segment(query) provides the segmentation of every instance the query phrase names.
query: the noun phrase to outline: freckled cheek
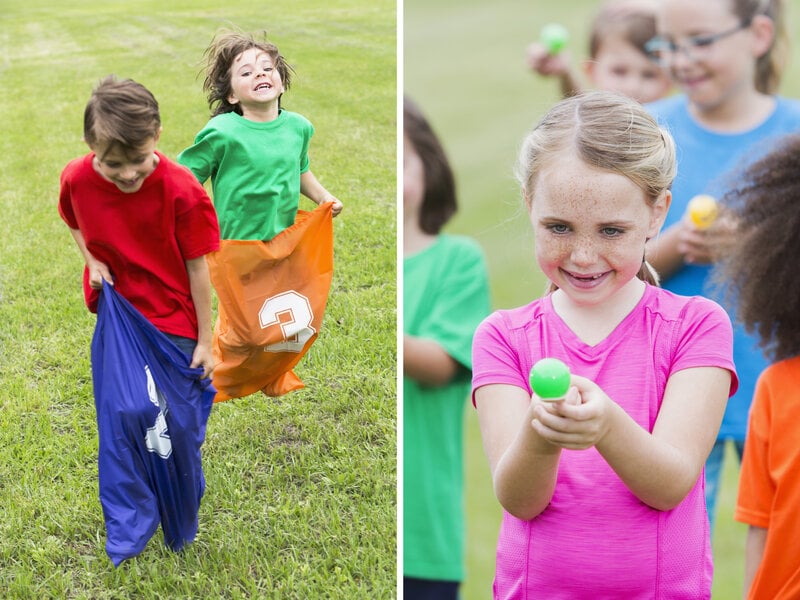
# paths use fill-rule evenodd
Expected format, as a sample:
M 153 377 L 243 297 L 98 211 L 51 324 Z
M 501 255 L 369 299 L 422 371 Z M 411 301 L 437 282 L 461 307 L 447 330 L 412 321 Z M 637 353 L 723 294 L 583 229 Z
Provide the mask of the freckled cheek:
M 535 249 L 537 262 L 540 268 L 546 275 L 554 273 L 562 265 L 569 260 L 572 250 L 573 245 L 565 240 L 545 233 L 536 237 Z
M 607 240 L 577 241 L 573 238 L 564 238 L 545 234 L 538 237 L 535 245 L 537 260 L 544 271 L 548 269 L 555 269 L 564 264 L 574 260 L 581 261 L 592 260 L 616 268 L 623 268 L 627 263 L 640 262 L 644 251 L 644 245 L 633 240 L 629 243 L 622 243 L 618 240 Z

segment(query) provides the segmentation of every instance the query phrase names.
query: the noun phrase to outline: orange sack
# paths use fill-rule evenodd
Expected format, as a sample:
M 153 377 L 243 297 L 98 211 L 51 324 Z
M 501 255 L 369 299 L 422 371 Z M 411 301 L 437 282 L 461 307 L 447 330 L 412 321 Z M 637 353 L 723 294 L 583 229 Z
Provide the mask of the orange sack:
M 217 391 L 215 402 L 238 398 L 260 391 L 269 396 L 279 396 L 305 386 L 292 370 L 317 337 L 321 327 L 333 273 L 333 248 L 332 203 L 326 203 L 311 212 L 299 210 L 294 224 L 269 241 L 222 240 L 219 251 L 207 255 L 211 280 L 218 297 L 218 318 L 214 328 L 213 349 L 215 366 L 212 377 Z

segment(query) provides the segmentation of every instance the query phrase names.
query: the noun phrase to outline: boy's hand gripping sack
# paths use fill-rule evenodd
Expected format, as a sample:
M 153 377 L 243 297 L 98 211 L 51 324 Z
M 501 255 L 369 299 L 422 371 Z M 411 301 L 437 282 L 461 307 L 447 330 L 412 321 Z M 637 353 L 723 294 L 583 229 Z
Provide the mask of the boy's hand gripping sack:
M 311 212 L 299 210 L 295 223 L 269 241 L 222 240 L 219 251 L 207 255 L 211 279 L 217 294 L 219 315 L 214 330 L 213 347 L 215 366 L 212 380 L 217 391 L 216 402 L 242 397 L 260 391 L 269 396 L 279 396 L 305 386 L 292 370 L 316 339 L 321 326 L 333 273 L 333 246 L 332 203 L 325 203 Z
M 190 359 L 111 286 L 104 283 L 99 300 L 97 322 L 91 347 L 93 380 L 99 439 L 99 491 L 107 532 L 106 550 L 115 566 L 141 552 L 161 523 L 166 545 L 176 551 L 195 538 L 198 527 L 198 511 L 205 486 L 200 451 L 215 393 L 210 379 L 202 379 L 203 368 L 189 369 Z

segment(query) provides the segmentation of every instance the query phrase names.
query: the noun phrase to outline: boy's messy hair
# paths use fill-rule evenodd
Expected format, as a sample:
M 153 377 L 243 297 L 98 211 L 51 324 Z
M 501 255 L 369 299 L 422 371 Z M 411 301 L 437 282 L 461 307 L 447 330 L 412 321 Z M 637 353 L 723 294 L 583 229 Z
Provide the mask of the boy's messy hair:
M 286 61 L 275 44 L 266 41 L 266 32 L 263 41 L 257 40 L 253 35 L 237 31 L 224 31 L 217 35 L 204 53 L 205 63 L 205 79 L 203 83 L 203 89 L 206 93 L 209 106 L 212 116 L 232 112 L 242 115 L 242 110 L 239 104 L 232 104 L 227 100 L 231 94 L 231 70 L 235 59 L 243 52 L 252 48 L 257 48 L 270 56 L 281 78 L 285 91 L 290 88 L 293 69 Z
M 84 114 L 84 140 L 93 148 L 100 144 L 106 145 L 106 151 L 118 146 L 125 151 L 137 150 L 152 137 L 157 137 L 161 127 L 161 123 L 158 103 L 152 93 L 142 85 L 130 79 L 119 80 L 113 75 L 108 75 L 100 81 L 94 90 L 86 106 Z

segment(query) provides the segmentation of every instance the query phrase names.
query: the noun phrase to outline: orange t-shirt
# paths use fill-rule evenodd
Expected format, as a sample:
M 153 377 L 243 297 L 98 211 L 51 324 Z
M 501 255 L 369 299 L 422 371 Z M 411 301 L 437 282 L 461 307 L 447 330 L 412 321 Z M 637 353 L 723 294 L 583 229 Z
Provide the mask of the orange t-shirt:
M 756 600 L 797 600 L 800 596 L 800 462 L 800 356 L 772 364 L 763 372 L 758 381 L 751 410 L 740 476 L 739 492 L 734 516 L 736 520 L 750 525 L 768 529 L 763 556 L 747 597 Z

